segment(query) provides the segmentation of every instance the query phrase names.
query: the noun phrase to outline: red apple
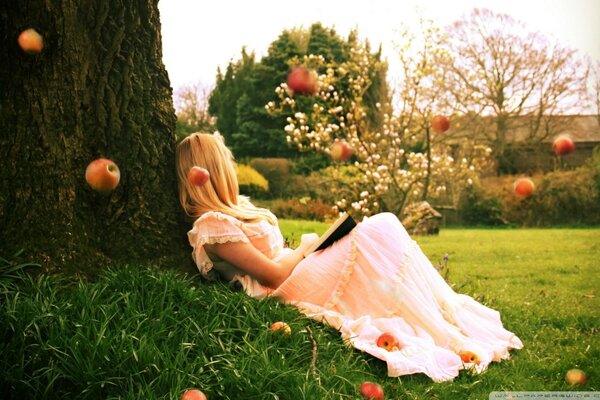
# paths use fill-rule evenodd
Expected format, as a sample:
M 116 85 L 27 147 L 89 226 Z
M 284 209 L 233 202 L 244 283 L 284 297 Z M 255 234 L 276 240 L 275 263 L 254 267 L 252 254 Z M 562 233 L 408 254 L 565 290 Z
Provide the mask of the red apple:
M 394 335 L 388 332 L 383 332 L 378 338 L 376 342 L 377 346 L 383 348 L 388 351 L 395 351 L 400 350 L 401 346 L 399 342 Z
M 272 332 L 276 332 L 280 331 L 289 336 L 291 335 L 291 330 L 290 326 L 287 323 L 280 321 L 273 323 L 270 328 Z
M 116 164 L 111 160 L 104 158 L 100 158 L 91 162 L 86 168 L 85 177 L 88 184 L 95 190 L 99 192 L 109 192 L 115 189 L 120 180 L 120 171 Z
M 463 363 L 471 363 L 480 364 L 480 358 L 474 353 L 470 351 L 460 351 L 459 354 Z
M 183 393 L 183 394 L 180 398 L 180 400 L 208 400 L 206 395 L 201 391 L 196 389 L 190 389 Z
M 205 184 L 209 180 L 210 176 L 209 172 L 205 168 L 194 166 L 189 170 L 188 175 L 188 180 L 192 185 L 201 186 Z
M 292 69 L 288 76 L 287 80 L 287 84 L 290 89 L 295 93 L 313 95 L 318 92 L 318 78 L 317 73 L 313 70 L 303 67 L 296 66 Z
M 571 369 L 566 373 L 565 378 L 565 379 L 569 384 L 574 385 L 583 385 L 585 382 L 587 377 L 586 376 L 585 372 L 579 369 Z
M 22 32 L 21 33 L 18 38 L 18 42 L 23 51 L 29 54 L 39 54 L 42 50 L 44 46 L 43 41 L 43 37 L 34 29 L 30 28 Z
M 450 122 L 447 116 L 437 115 L 433 117 L 431 124 L 433 130 L 437 133 L 442 133 L 448 130 L 450 126 Z
M 360 387 L 360 392 L 364 398 L 374 400 L 380 400 L 384 399 L 384 394 L 383 390 L 381 386 L 375 383 L 371 382 L 363 382 Z
M 569 154 L 574 151 L 575 145 L 573 141 L 569 136 L 565 135 L 561 135 L 556 138 L 553 143 L 553 151 L 558 155 L 565 155 Z
M 531 179 L 527 178 L 520 178 L 515 181 L 514 186 L 514 192 L 519 196 L 523 198 L 529 197 L 533 192 L 535 188 L 535 184 Z
M 350 157 L 352 153 L 352 149 L 350 145 L 345 141 L 341 140 L 337 140 L 330 146 L 330 153 L 332 158 L 336 161 L 347 161 Z

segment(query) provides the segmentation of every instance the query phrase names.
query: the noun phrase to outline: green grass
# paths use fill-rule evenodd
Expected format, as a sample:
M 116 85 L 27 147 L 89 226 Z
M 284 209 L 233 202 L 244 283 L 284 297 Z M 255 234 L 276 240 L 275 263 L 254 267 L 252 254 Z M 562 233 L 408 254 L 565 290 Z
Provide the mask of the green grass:
M 433 237 L 415 238 L 435 265 L 448 252 L 449 281 L 460 293 L 467 293 L 501 312 L 505 326 L 519 335 L 526 347 L 514 352 L 511 360 L 492 364 L 486 373 L 474 376 L 464 370 L 453 382 L 435 383 L 421 374 L 388 379 L 384 362 L 344 345 L 337 331 L 308 319 L 294 309 L 271 299 L 257 301 L 223 283 L 208 283 L 198 278 L 148 267 L 126 266 L 104 272 L 94 283 L 41 275 L 19 278 L 13 273 L 0 276 L 0 398 L 72 399 L 177 399 L 186 388 L 199 387 L 212 399 L 358 399 L 357 387 L 365 379 L 381 383 L 388 399 L 487 399 L 491 391 L 512 390 L 600 390 L 600 348 L 597 334 L 600 327 L 600 229 L 548 229 L 504 230 L 448 229 Z M 328 224 L 281 220 L 282 231 L 288 239 L 309 231 L 324 232 Z M 564 373 L 571 368 L 580 368 L 588 373 L 588 382 L 582 387 L 571 387 L 564 383 Z M 293 332 L 290 337 L 269 332 L 269 324 L 280 319 L 289 322 Z M 317 344 L 316 377 L 311 373 L 312 343 L 306 327 L 310 326 Z

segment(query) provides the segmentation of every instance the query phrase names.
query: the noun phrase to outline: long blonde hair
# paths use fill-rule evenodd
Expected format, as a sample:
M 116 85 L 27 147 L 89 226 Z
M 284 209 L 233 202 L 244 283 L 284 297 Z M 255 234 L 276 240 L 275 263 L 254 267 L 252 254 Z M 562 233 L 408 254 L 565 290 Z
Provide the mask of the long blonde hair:
M 176 154 L 176 162 L 178 177 L 180 202 L 186 214 L 191 217 L 197 218 L 209 211 L 217 211 L 227 214 L 245 222 L 253 222 L 261 220 L 265 220 L 273 225 L 277 224 L 276 217 L 267 209 L 255 207 L 246 196 L 240 195 L 233 154 L 226 146 L 222 136 L 218 134 L 193 133 L 182 140 L 177 147 Z M 210 175 L 208 182 L 201 186 L 192 185 L 188 180 L 187 175 L 192 166 L 197 166 L 207 169 Z

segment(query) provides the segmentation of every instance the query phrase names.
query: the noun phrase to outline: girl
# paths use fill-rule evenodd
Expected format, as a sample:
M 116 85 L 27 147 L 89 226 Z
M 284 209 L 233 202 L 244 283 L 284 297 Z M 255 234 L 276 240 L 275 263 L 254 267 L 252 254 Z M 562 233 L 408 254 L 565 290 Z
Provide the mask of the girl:
M 176 155 L 180 201 L 187 215 L 196 220 L 187 236 L 193 249 L 192 256 L 201 273 L 206 277 L 217 274 L 230 281 L 240 282 L 246 292 L 253 297 L 275 296 L 297 307 L 308 316 L 333 326 L 355 347 L 385 361 L 391 377 L 423 372 L 436 381 L 452 380 L 462 368 L 471 368 L 478 372 L 484 371 L 490 362 L 509 358 L 509 349 L 523 347 L 517 336 L 503 328 L 499 313 L 479 303 L 469 296 L 457 293 L 447 284 L 393 214 L 383 213 L 364 218 L 350 233 L 327 248 L 303 257 L 303 251 L 319 237 L 315 234 L 303 235 L 297 249 L 286 248 L 275 216 L 268 210 L 255 207 L 246 196 L 240 196 L 233 157 L 220 135 L 197 133 L 185 138 L 178 146 Z M 210 180 L 201 187 L 188 183 L 187 174 L 194 165 L 206 168 L 210 174 Z

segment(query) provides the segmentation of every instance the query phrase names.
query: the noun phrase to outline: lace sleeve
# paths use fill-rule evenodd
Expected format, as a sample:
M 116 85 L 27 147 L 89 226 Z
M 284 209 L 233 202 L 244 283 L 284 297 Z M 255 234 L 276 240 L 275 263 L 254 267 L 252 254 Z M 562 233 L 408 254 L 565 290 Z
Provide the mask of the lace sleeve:
M 193 249 L 192 256 L 199 270 L 203 276 L 210 279 L 214 277 L 213 264 L 203 247 L 206 244 L 233 242 L 242 242 L 249 243 L 249 239 L 242 229 L 242 222 L 235 218 L 219 212 L 209 212 L 204 214 L 195 221 L 192 229 L 188 233 L 189 242 Z

